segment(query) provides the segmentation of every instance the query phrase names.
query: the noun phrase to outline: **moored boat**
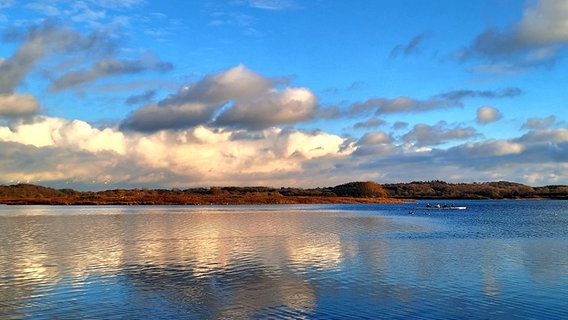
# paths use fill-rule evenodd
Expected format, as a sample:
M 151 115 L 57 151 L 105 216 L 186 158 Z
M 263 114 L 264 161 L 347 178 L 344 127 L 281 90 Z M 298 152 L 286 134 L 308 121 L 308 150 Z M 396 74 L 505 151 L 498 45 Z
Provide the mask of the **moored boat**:
M 468 208 L 465 206 L 456 206 L 452 204 L 453 205 L 443 205 L 437 204 L 434 206 L 430 206 L 432 205 L 428 204 L 424 207 L 415 207 L 414 210 L 465 210 Z

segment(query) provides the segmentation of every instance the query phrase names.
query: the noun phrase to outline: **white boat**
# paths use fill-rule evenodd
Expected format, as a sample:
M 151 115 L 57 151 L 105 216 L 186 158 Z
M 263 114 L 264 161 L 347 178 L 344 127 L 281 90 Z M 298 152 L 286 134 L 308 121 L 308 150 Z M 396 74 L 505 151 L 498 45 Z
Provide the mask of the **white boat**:
M 415 207 L 414 210 L 465 210 L 468 208 L 465 206 L 445 206 L 447 207 L 442 206 L 438 207 L 439 206 L 433 206 L 431 207 Z

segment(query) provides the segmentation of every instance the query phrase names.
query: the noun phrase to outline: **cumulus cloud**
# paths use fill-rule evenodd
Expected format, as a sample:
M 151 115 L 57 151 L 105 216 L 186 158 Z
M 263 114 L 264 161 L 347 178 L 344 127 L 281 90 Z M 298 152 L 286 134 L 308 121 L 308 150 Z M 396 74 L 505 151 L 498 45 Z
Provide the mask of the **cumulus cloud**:
M 223 112 L 217 119 L 216 124 L 223 126 L 230 126 L 257 129 L 265 128 L 270 126 L 286 124 L 292 124 L 304 120 L 309 119 L 316 110 L 316 97 L 310 90 L 303 88 L 288 88 L 280 92 L 276 91 L 271 91 L 252 100 L 239 102 L 235 103 L 232 107 Z
M 263 77 L 242 65 L 239 65 L 217 74 L 207 76 L 202 79 L 183 88 L 175 94 L 170 95 L 158 103 L 145 106 L 137 110 L 121 124 L 123 128 L 147 132 L 151 132 L 166 129 L 177 129 L 188 128 L 201 124 L 205 124 L 257 130 L 272 126 L 292 124 L 309 118 L 317 111 L 316 97 L 309 89 L 288 87 L 280 91 L 274 87 L 280 82 Z
M 38 182 L 65 187 L 65 183 L 89 189 L 109 188 L 108 183 L 128 187 L 166 187 L 224 185 L 320 186 L 331 185 L 364 178 L 387 182 L 395 182 L 444 177 L 448 181 L 483 181 L 499 179 L 537 183 L 542 180 L 534 179 L 536 173 L 551 181 L 561 179 L 560 162 L 568 156 L 568 130 L 562 128 L 533 131 L 515 139 L 468 142 L 445 150 L 395 144 L 393 137 L 383 132 L 366 133 L 358 142 L 325 132 L 272 127 L 253 132 L 242 129 L 222 129 L 200 125 L 188 129 L 150 133 L 122 132 L 115 128 L 96 128 L 83 121 L 37 116 L 34 121 L 14 123 L 9 127 L 0 126 L 0 175 L 4 184 L 22 181 Z M 423 146 L 472 136 L 476 133 L 469 128 L 451 127 L 443 122 L 433 126 L 417 126 L 410 131 L 419 138 L 408 136 L 403 139 Z M 535 163 L 539 166 L 526 166 Z
M 190 102 L 186 103 L 164 107 L 154 104 L 150 104 L 138 109 L 121 123 L 121 128 L 144 132 L 153 132 L 166 129 L 180 129 L 187 128 L 207 123 L 212 117 L 214 113 L 219 106 L 213 104 L 213 106 L 195 102 Z
M 559 47 L 568 44 L 568 4 L 563 0 L 540 0 L 529 2 L 520 20 L 503 29 L 498 29 L 494 27 L 489 28 L 477 36 L 471 45 L 459 52 L 458 56 L 462 59 L 480 58 L 489 60 L 490 63 L 477 65 L 472 69 L 476 71 L 497 73 L 511 73 L 527 69 L 552 65 L 559 56 Z
M 414 126 L 412 130 L 407 133 L 402 137 L 404 141 L 413 143 L 418 146 L 431 146 L 438 145 L 451 140 L 464 140 L 477 137 L 479 135 L 475 129 L 470 127 L 462 127 L 448 128 L 446 121 L 441 121 L 433 126 L 425 124 L 418 124 Z
M 169 96 L 160 102 L 160 106 L 166 106 L 177 105 L 189 102 L 200 102 L 208 104 L 220 104 L 232 99 L 237 100 L 252 98 L 267 91 L 277 84 L 276 81 L 266 78 L 240 64 L 216 74 L 206 76 L 202 79 L 183 88 L 175 94 Z
M 477 122 L 483 124 L 484 124 L 497 121 L 497 120 L 501 119 L 502 116 L 498 109 L 494 108 L 490 106 L 484 106 L 477 109 Z
M 31 94 L 26 93 L 24 94 L 0 94 L 0 116 L 20 116 L 33 114 L 39 111 L 39 101 Z
M 82 121 L 43 117 L 38 117 L 34 123 L 20 123 L 9 127 L 0 127 L 0 145 L 9 146 L 11 159 L 37 158 L 49 154 L 41 166 L 43 170 L 16 169 L 16 164 L 8 164 L 6 159 L 0 159 L 6 166 L 0 168 L 0 174 L 14 178 L 19 176 L 32 181 L 59 179 L 67 179 L 71 181 L 112 180 L 128 185 L 152 184 L 157 185 L 168 185 L 177 183 L 212 184 L 226 183 L 237 184 L 256 184 L 259 176 L 281 176 L 284 180 L 305 175 L 304 166 L 315 161 L 321 163 L 347 157 L 355 148 L 346 144 L 346 139 L 320 131 L 311 132 L 292 129 L 269 128 L 252 135 L 242 130 L 221 130 L 203 126 L 177 131 L 163 131 L 150 134 L 124 133 L 112 128 L 97 129 Z M 91 170 L 93 163 L 100 164 L 100 168 Z M 61 158 L 55 158 L 57 151 L 61 151 Z M 81 162 L 75 161 L 79 155 Z
M 120 154 L 124 154 L 126 146 L 124 136 L 121 132 L 115 131 L 109 128 L 101 130 L 94 128 L 86 122 L 78 120 L 68 120 L 57 118 L 53 118 L 42 116 L 37 116 L 34 122 L 28 123 L 20 123 L 14 124 L 12 129 L 5 127 L 0 127 L 0 140 L 10 142 L 15 142 L 26 145 L 31 145 L 38 148 L 45 147 L 54 147 L 69 148 L 96 153 L 102 151 L 114 152 Z

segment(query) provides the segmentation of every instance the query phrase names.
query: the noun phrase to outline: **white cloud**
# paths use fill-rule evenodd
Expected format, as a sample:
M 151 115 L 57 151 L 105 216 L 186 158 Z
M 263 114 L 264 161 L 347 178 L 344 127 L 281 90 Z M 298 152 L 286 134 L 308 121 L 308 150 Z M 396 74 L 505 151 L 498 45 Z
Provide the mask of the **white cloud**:
M 264 177 L 280 177 L 285 180 L 303 176 L 305 163 L 312 161 L 324 161 L 348 157 L 353 152 L 353 148 L 345 148 L 345 139 L 325 132 L 311 132 L 289 129 L 270 128 L 260 131 L 258 135 L 247 135 L 245 130 L 223 130 L 202 126 L 180 131 L 160 131 L 152 134 L 124 133 L 111 128 L 97 129 L 82 121 L 43 117 L 38 117 L 35 122 L 14 124 L 12 128 L 0 127 L 0 144 L 6 145 L 3 152 L 11 152 L 1 163 L 0 174 L 11 177 L 20 176 L 32 181 L 63 180 L 82 182 L 108 180 L 107 176 L 124 185 L 139 185 L 144 183 L 160 186 L 187 184 L 256 184 Z M 18 164 L 34 162 L 40 159 L 46 160 L 36 170 Z M 93 170 L 93 163 L 100 166 Z
M 34 122 L 13 124 L 9 127 L 0 126 L 0 174 L 3 183 L 27 180 L 49 185 L 71 183 L 66 187 L 109 188 L 108 182 L 121 187 L 172 187 L 222 185 L 323 186 L 363 179 L 378 179 L 382 182 L 394 182 L 442 178 L 449 181 L 485 181 L 499 179 L 527 182 L 537 173 L 563 183 L 558 168 L 559 160 L 568 157 L 568 130 L 562 128 L 533 131 L 516 139 L 470 142 L 445 150 L 421 148 L 396 145 L 387 134 L 380 132 L 366 134 L 358 143 L 320 130 L 312 132 L 294 129 L 269 128 L 253 132 L 241 129 L 222 129 L 200 125 L 189 129 L 172 131 L 164 130 L 149 134 L 119 131 L 115 128 L 98 129 L 82 121 L 37 116 Z M 430 136 L 418 141 L 423 144 L 428 140 L 455 139 L 463 136 L 458 127 L 449 127 L 443 123 L 425 129 Z
M 490 106 L 486 106 L 478 108 L 477 113 L 477 122 L 480 123 L 484 124 L 497 121 L 497 120 L 501 119 L 502 115 L 500 114 L 499 110 Z
M 125 136 L 121 133 L 109 128 L 101 130 L 92 127 L 84 121 L 76 120 L 71 121 L 59 118 L 41 117 L 37 117 L 33 123 L 24 123 L 16 124 L 12 130 L 4 126 L 0 132 L 0 140 L 19 143 L 39 147 L 47 147 L 70 148 L 79 151 L 86 151 L 94 153 L 103 151 L 112 152 L 119 154 L 125 154 L 126 148 Z

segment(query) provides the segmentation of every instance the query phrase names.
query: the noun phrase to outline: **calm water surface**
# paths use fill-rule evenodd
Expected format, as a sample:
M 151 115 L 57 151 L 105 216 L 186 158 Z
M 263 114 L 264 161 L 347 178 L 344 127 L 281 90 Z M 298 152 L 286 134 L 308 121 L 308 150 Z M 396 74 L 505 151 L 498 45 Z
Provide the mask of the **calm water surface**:
M 456 205 L 468 205 L 465 211 L 429 211 L 412 209 L 426 203 L 393 205 L 208 206 L 80 207 L 0 206 L 0 319 L 241 319 L 251 318 L 316 319 L 377 318 L 400 319 L 568 319 L 568 201 L 461 201 Z

